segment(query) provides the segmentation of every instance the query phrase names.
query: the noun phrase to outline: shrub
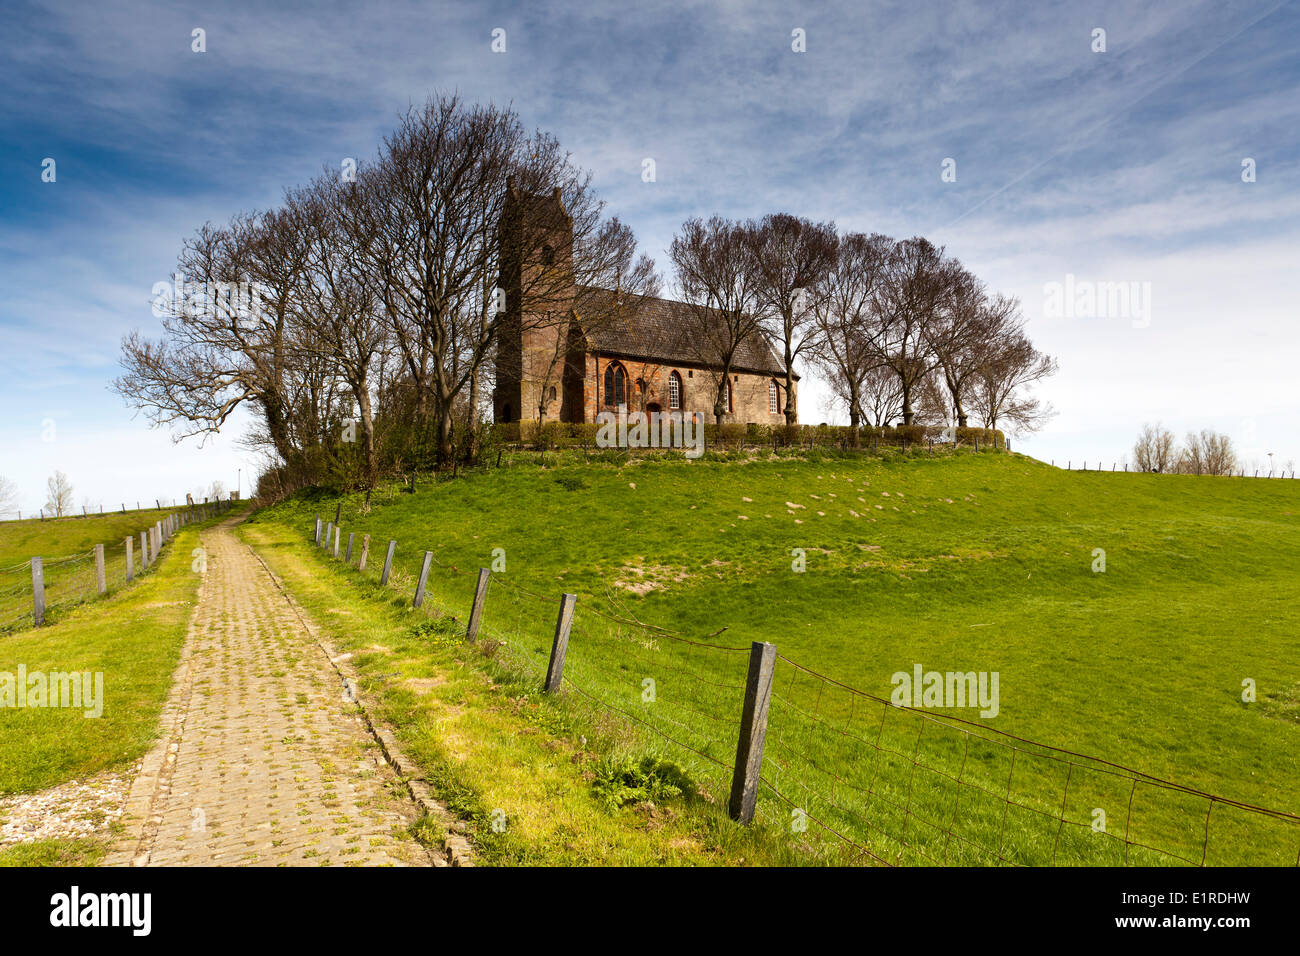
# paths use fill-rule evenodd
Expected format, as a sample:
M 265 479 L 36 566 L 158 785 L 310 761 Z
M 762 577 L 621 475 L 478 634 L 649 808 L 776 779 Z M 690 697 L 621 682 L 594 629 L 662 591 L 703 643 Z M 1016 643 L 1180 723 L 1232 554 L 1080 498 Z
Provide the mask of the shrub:
M 648 756 L 639 759 L 625 755 L 607 755 L 600 760 L 595 769 L 595 779 L 592 786 L 594 795 L 612 811 L 627 805 L 647 802 L 664 803 L 677 798 L 691 799 L 696 793 L 694 785 L 680 765 Z

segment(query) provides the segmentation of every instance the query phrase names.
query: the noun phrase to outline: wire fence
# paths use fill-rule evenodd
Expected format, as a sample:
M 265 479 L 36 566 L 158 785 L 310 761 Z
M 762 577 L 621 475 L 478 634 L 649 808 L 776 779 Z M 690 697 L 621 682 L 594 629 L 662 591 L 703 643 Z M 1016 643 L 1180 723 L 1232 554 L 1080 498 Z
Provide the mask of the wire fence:
M 1180 785 L 1114 762 L 1019 737 L 978 722 L 924 708 L 900 706 L 774 652 L 757 775 L 757 823 L 781 832 L 808 861 L 889 865 L 1161 866 L 1272 865 L 1300 866 L 1300 816 Z M 752 729 L 744 723 L 747 689 L 755 687 L 754 645 L 726 641 L 725 631 L 692 636 L 641 622 L 614 593 L 578 601 L 566 630 L 560 600 L 520 586 L 504 574 L 492 574 L 478 613 L 477 645 L 482 653 L 530 687 L 548 680 L 559 652 L 565 696 L 609 739 L 645 744 L 686 767 L 705 800 L 735 806 L 744 771 L 737 751 Z M 460 592 L 467 603 L 478 593 L 469 575 L 429 554 L 428 573 L 439 575 L 440 593 Z M 395 568 L 388 586 L 408 591 L 428 583 Z M 453 599 L 439 611 L 473 621 L 475 611 Z M 332 522 L 317 542 L 333 553 Z M 378 561 L 369 563 L 366 574 L 381 574 Z
M 229 509 L 231 501 L 185 507 L 166 515 L 140 532 L 113 542 L 59 557 L 38 556 L 0 568 L 0 635 L 43 624 L 49 615 L 116 592 L 154 568 L 163 548 L 178 529 L 190 523 L 207 519 Z
M 1229 469 L 1225 472 L 1215 471 L 1190 471 L 1171 468 L 1163 474 L 1195 474 L 1199 476 L 1243 478 L 1257 478 L 1295 480 L 1297 471 L 1292 467 L 1289 475 L 1285 469 L 1275 471 L 1271 469 L 1238 467 Z M 1073 468 L 1073 460 L 1068 460 L 1063 470 L 1077 471 L 1116 472 L 1124 472 L 1145 473 L 1146 469 L 1131 466 L 1126 462 L 1112 462 L 1111 469 L 1105 469 L 1103 461 L 1094 461 L 1095 467 L 1090 467 L 1087 460 L 1081 461 L 1078 469 Z M 1057 467 L 1054 459 L 1049 462 L 1052 467 Z M 1152 468 L 1151 473 L 1160 473 Z

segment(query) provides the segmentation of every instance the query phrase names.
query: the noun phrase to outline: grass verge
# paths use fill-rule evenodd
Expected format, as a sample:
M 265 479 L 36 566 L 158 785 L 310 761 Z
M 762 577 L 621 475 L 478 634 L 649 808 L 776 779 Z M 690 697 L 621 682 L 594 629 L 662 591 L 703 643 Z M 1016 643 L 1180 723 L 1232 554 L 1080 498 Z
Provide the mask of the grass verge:
M 35 791 L 126 766 L 141 757 L 157 738 L 159 715 L 169 690 L 200 586 L 200 576 L 192 570 L 192 549 L 198 544 L 199 524 L 180 529 L 162 551 L 161 560 L 147 576 L 104 600 L 68 611 L 57 623 L 0 638 L 0 674 L 17 675 L 20 664 L 28 673 L 79 672 L 103 675 L 102 716 L 87 719 L 83 708 L 0 707 L 0 794 Z M 14 846 L 0 851 L 0 865 L 88 865 L 98 862 L 106 848 L 103 840 L 52 840 Z

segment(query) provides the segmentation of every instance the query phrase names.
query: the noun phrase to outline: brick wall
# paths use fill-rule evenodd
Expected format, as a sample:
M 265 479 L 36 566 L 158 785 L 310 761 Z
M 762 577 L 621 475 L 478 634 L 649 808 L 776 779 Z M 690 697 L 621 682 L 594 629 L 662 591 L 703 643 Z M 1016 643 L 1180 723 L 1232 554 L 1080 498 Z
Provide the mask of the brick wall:
M 673 371 L 679 375 L 682 389 L 682 411 L 700 413 L 706 422 L 713 422 L 712 410 L 716 394 L 716 380 L 709 370 L 682 365 L 660 364 L 586 353 L 585 372 L 581 384 L 582 416 L 566 415 L 567 420 L 594 422 L 598 412 L 615 409 L 604 404 L 604 376 L 611 363 L 617 363 L 625 370 L 629 387 L 626 396 L 627 411 L 656 410 L 670 412 L 669 381 Z M 773 376 L 734 371 L 731 382 L 733 411 L 724 417 L 724 423 L 784 424 L 785 386 L 778 377 L 779 412 L 773 414 L 769 408 L 769 383 L 774 380 Z

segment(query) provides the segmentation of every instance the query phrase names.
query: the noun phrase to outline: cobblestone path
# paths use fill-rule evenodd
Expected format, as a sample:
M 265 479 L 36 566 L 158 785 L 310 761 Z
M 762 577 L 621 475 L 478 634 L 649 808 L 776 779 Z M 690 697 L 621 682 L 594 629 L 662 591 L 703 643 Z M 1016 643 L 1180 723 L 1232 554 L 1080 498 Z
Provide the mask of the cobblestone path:
M 255 555 L 233 535 L 230 522 L 202 532 L 207 569 L 177 674 L 163 713 L 163 737 L 146 758 L 128 797 L 123 838 L 106 862 L 119 865 L 431 865 L 430 855 L 406 832 L 416 813 L 348 697 L 340 677 Z

